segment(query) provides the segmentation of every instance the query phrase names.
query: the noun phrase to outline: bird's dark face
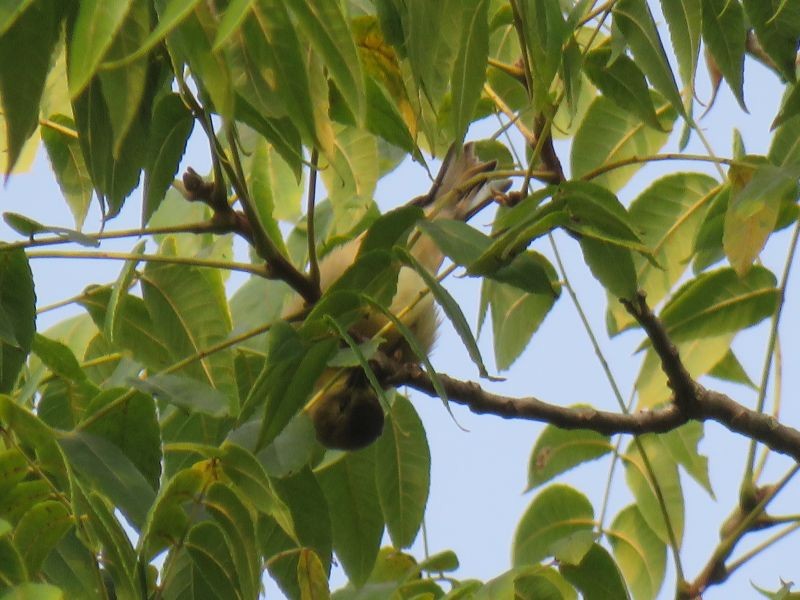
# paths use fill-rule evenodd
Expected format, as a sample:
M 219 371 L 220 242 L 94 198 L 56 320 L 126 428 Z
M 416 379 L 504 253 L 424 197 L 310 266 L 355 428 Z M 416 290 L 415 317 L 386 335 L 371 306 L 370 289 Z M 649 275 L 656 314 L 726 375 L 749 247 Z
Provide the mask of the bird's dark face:
M 375 441 L 382 434 L 384 422 L 384 414 L 374 390 L 370 387 L 357 385 L 352 387 L 348 385 L 323 398 L 311 413 L 318 441 L 327 448 L 346 450 L 355 450 L 363 448 Z

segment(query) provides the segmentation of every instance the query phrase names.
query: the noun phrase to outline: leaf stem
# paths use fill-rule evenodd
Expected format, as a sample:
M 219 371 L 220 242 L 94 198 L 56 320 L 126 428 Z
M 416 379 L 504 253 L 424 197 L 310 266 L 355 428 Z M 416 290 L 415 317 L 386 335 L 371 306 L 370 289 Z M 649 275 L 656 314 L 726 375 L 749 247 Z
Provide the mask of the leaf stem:
M 67 251 L 33 251 L 28 253 L 28 257 L 32 259 L 37 258 L 93 259 L 98 260 L 138 260 L 155 263 L 176 264 L 244 272 L 263 277 L 265 272 L 263 267 L 247 263 L 231 262 L 226 261 L 191 257 L 156 255 L 144 255 L 120 252 Z

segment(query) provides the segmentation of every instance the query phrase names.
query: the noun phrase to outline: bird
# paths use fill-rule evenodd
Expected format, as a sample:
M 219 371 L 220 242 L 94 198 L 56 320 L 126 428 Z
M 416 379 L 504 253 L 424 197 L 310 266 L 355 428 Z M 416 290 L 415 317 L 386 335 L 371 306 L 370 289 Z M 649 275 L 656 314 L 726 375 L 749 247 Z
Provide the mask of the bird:
M 315 386 L 318 392 L 306 408 L 314 426 L 317 440 L 326 448 L 341 450 L 357 450 L 368 446 L 382 434 L 384 423 L 384 412 L 375 390 L 360 367 L 352 367 L 344 373 L 328 368 Z M 460 147 L 452 146 L 446 155 L 430 192 L 409 202 L 424 208 L 427 218 L 466 220 L 479 207 L 510 186 L 509 180 L 485 180 L 470 186 L 469 181 L 479 174 L 496 169 L 496 161 L 483 162 L 478 159 L 473 142 Z M 435 344 L 439 319 L 432 295 L 428 294 L 420 299 L 420 292 L 427 288 L 423 278 L 412 268 L 403 265 L 399 271 L 396 291 L 388 308 L 413 333 L 418 345 L 427 355 Z M 353 326 L 353 331 L 360 339 L 369 339 L 381 332 L 382 341 L 379 350 L 403 362 L 410 362 L 418 359 L 401 333 L 394 327 L 387 327 L 388 318 L 374 309 Z M 319 289 L 324 293 L 355 261 L 364 238 L 364 234 L 332 250 L 319 263 Z M 428 236 L 420 235 L 409 250 L 415 259 L 435 276 L 444 261 L 444 254 Z M 304 308 L 302 299 L 297 295 L 284 307 L 283 318 L 300 313 Z M 416 301 L 411 310 L 406 308 Z

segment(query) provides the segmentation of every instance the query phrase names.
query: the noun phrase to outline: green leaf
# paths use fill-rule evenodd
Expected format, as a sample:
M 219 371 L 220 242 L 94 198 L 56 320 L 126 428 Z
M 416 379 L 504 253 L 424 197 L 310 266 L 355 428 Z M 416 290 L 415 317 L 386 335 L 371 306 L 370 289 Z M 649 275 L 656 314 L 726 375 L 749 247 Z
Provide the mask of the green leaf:
M 376 462 L 374 449 L 367 448 L 361 451 L 348 453 L 344 458 L 317 472 L 317 478 L 326 498 L 331 515 L 334 550 L 349 579 L 358 586 L 365 582 L 372 571 L 380 546 L 384 524 L 376 486 Z
M 800 8 L 795 3 L 785 0 L 742 0 L 748 18 L 755 31 L 759 42 L 763 49 L 772 59 L 783 78 L 793 83 L 796 79 L 796 62 L 798 43 L 800 39 Z
M 654 87 L 665 96 L 677 113 L 686 116 L 682 100 L 654 19 L 646 0 L 621 0 L 614 4 L 613 12 L 614 24 L 621 31 L 632 51 L 637 63 L 643 70 Z
M 259 511 L 274 518 L 284 531 L 289 534 L 293 534 L 294 526 L 287 508 L 282 502 L 276 493 L 263 467 L 255 456 L 240 446 L 230 442 L 225 442 L 222 447 L 222 451 L 219 457 L 223 471 L 240 495 Z
M 595 277 L 614 298 L 627 299 L 633 298 L 638 289 L 638 283 L 632 257 L 630 251 L 605 241 L 589 238 L 582 238 L 579 243 L 586 263 Z
M 162 453 L 161 448 L 161 438 L 155 403 L 152 397 L 141 393 L 135 393 L 123 388 L 112 388 L 102 392 L 93 398 L 86 411 L 86 421 L 80 428 L 87 433 L 101 437 L 117 446 L 136 467 L 153 489 L 158 489 L 161 472 Z
M 85 235 L 78 231 L 61 227 L 44 225 L 21 214 L 10 212 L 3 212 L 3 219 L 6 223 L 10 227 L 20 234 L 25 235 L 31 238 L 36 234 L 41 233 L 53 233 L 67 240 L 77 243 L 84 246 L 96 247 L 100 245 L 99 239 Z
M 139 121 L 132 127 L 118 151 L 114 151 L 114 133 L 109 108 L 103 95 L 99 79 L 94 78 L 73 101 L 74 115 L 83 156 L 98 195 L 104 208 L 108 205 L 105 215 L 106 219 L 117 216 L 126 198 L 138 184 L 140 171 L 144 163 L 147 149 L 145 114 L 138 114 Z
M 102 546 L 107 568 L 113 581 L 119 598 L 126 593 L 133 595 L 137 592 L 136 574 L 137 557 L 126 532 L 114 513 L 114 508 L 109 501 L 96 492 L 92 491 L 87 492 L 80 482 L 74 482 L 83 492 L 85 502 L 75 500 L 76 505 L 86 516 L 98 541 Z
M 260 558 L 256 548 L 254 515 L 236 493 L 223 483 L 215 482 L 209 488 L 205 497 L 205 506 L 223 531 L 230 545 L 232 561 L 236 570 L 236 580 L 242 592 L 242 598 L 257 598 L 261 586 L 260 575 L 261 571 Z
M 489 34 L 487 18 L 489 0 L 470 0 L 462 10 L 466 21 L 462 27 L 461 39 L 454 66 L 451 85 L 453 101 L 454 144 L 459 147 L 471 122 L 486 79 L 486 66 L 489 49 Z
M 297 536 L 300 545 L 313 549 L 322 561 L 326 573 L 330 572 L 332 553 L 332 525 L 327 502 L 318 481 L 308 468 L 305 468 L 289 477 L 273 481 L 274 485 L 281 498 L 289 508 Z M 270 552 L 265 555 L 271 556 Z
M 397 249 L 403 260 L 417 272 L 422 278 L 454 327 L 465 346 L 473 362 L 478 368 L 479 372 L 482 377 L 491 379 L 485 366 L 475 338 L 465 317 L 459 305 L 451 295 L 423 265 L 407 251 L 401 249 Z
M 127 260 L 124 264 L 113 287 L 106 312 L 103 327 L 103 334 L 110 344 L 114 344 L 117 340 L 120 328 L 120 318 L 119 318 L 122 299 L 128 294 L 128 289 L 134 280 L 135 272 L 139 262 L 138 260 Z M 142 254 L 147 240 L 141 240 L 131 251 L 132 254 Z
M 374 250 L 385 250 L 389 251 L 396 245 L 401 245 L 405 242 L 411 227 L 425 216 L 421 208 L 414 206 L 404 206 L 383 214 L 370 226 L 360 244 L 357 257 L 361 257 Z
M 584 59 L 584 70 L 591 81 L 605 96 L 613 101 L 621 108 L 636 114 L 642 122 L 657 130 L 661 130 L 662 126 L 657 117 L 647 82 L 644 75 L 635 62 L 625 54 L 619 54 L 615 56 L 610 43 L 589 52 Z
M 137 528 L 141 528 L 150 507 L 155 499 L 154 489 L 130 459 L 114 444 L 101 437 L 80 431 L 63 435 L 58 441 L 72 467 L 78 472 L 80 476 L 90 482 L 110 499 Z
M 162 0 L 155 3 L 158 14 L 157 25 L 140 45 L 137 50 L 123 59 L 119 59 L 113 63 L 114 67 L 121 67 L 146 55 L 187 18 L 192 14 L 192 12 L 202 0 Z M 103 65 L 108 67 L 112 65 Z
M 549 294 L 529 294 L 515 287 L 493 281 L 485 280 L 482 286 L 482 295 L 491 309 L 491 316 L 495 362 L 498 370 L 506 370 L 514 363 L 528 346 L 531 339 L 555 303 L 555 298 Z
M 86 87 L 96 72 L 106 52 L 110 47 L 132 4 L 132 0 L 87 0 L 79 5 L 78 12 L 71 32 L 67 35 L 68 45 L 68 74 L 70 94 L 72 98 L 77 97 Z
M 205 482 L 203 474 L 199 469 L 193 468 L 181 470 L 163 484 L 155 501 L 147 514 L 147 520 L 141 530 L 141 535 L 138 546 L 142 557 L 148 561 L 165 548 L 170 547 L 185 536 L 190 523 L 184 505 L 197 510 L 198 497 Z
M 338 3 L 325 0 L 313 0 L 309 2 L 295 2 L 291 0 L 284 0 L 297 20 L 300 29 L 308 39 L 315 51 L 319 54 L 326 66 L 329 74 L 357 122 L 361 124 L 365 111 L 365 86 L 357 49 L 346 18 Z
M 451 550 L 447 550 L 431 555 L 421 562 L 418 567 L 420 571 L 425 571 L 433 573 L 439 573 L 455 571 L 459 568 L 459 561 L 456 553 Z
M 779 111 L 771 125 L 771 129 L 775 129 L 787 122 L 800 113 L 800 86 L 796 83 L 790 87 L 785 94 Z
M 798 193 L 797 181 L 800 176 L 800 165 L 779 167 L 768 164 L 756 168 L 755 172 L 747 172 L 743 175 L 749 181 L 742 187 L 736 186 L 730 200 L 724 223 L 723 246 L 730 263 L 740 276 L 744 276 L 749 270 L 764 246 L 768 237 L 775 228 L 781 206 L 784 202 L 796 200 Z
M 65 596 L 60 588 L 53 585 L 42 583 L 35 583 L 27 582 L 13 587 L 5 591 L 1 597 L 4 600 L 64 600 Z
M 0 99 L 5 127 L 7 155 L 5 162 L 5 176 L 9 175 L 20 157 L 24 144 L 37 128 L 39 117 L 39 107 L 54 48 L 60 36 L 60 23 L 63 9 L 59 4 L 44 0 L 35 0 L 28 8 L 21 12 L 10 27 L 0 35 Z M 20 60 L 20 49 L 25 49 L 25 60 Z
M 701 39 L 703 0 L 661 0 L 661 8 L 668 25 L 673 48 L 675 52 L 682 81 L 689 89 L 693 89 Z
M 306 141 L 318 144 L 318 139 L 315 123 L 314 108 L 311 101 L 310 85 L 303 49 L 291 19 L 284 0 L 263 0 L 253 7 L 254 22 L 258 25 L 259 34 L 267 41 L 275 71 L 276 90 L 291 120 Z
M 33 279 L 26 255 L 22 249 L 6 250 L 0 246 L 0 307 L 7 318 L 13 333 L 14 343 L 3 341 L 0 345 L 0 392 L 9 392 L 12 388 L 32 346 L 35 330 L 35 304 L 36 300 Z
M 733 338 L 733 334 L 724 334 L 715 336 L 698 338 L 679 342 L 675 344 L 684 365 L 691 376 L 696 379 L 710 371 L 724 356 L 729 349 Z M 659 358 L 652 348 L 648 348 L 639 374 L 636 383 L 638 398 L 637 408 L 642 409 L 653 408 L 669 401 L 673 393 L 670 389 Z
M 70 529 L 59 541 L 46 558 L 42 567 L 42 572 L 48 582 L 57 585 L 68 598 L 92 598 L 96 596 L 98 585 L 98 566 L 97 555 L 77 537 L 75 529 Z
M 611 443 L 609 437 L 590 430 L 565 430 L 548 424 L 539 436 L 534 447 L 529 461 L 528 472 L 528 491 L 583 463 L 597 459 L 611 452 L 614 447 Z
M 728 84 L 742 109 L 746 111 L 743 89 L 743 79 L 746 38 L 746 32 L 744 13 L 741 4 L 737 1 L 725 0 L 703 0 L 702 5 L 703 10 L 702 27 L 703 40 L 717 67 Z
M 421 525 L 427 503 L 430 485 L 431 457 L 423 424 L 410 401 L 403 396 L 395 395 L 395 400 L 388 415 L 383 434 L 376 443 L 376 480 L 380 504 L 394 547 L 405 548 L 411 546 Z
M 203 595 L 220 598 L 228 597 L 232 594 L 238 597 L 240 593 L 239 583 L 235 566 L 232 561 L 230 543 L 220 525 L 213 521 L 203 521 L 192 526 L 189 531 L 184 544 L 197 572 L 202 573 Z
M 16 527 L 13 541 L 24 561 L 29 574 L 38 574 L 44 560 L 62 537 L 73 526 L 73 518 L 64 502 L 53 500 L 45 500 L 29 508 L 22 517 Z
M 132 126 L 134 126 L 142 112 L 149 115 L 153 98 L 153 86 L 148 86 L 148 61 L 143 59 L 128 63 L 124 68 L 101 70 L 98 74 L 109 114 L 113 136 L 112 150 L 115 158 L 119 158 L 122 146 Z M 151 9 L 143 3 L 133 1 L 105 56 L 110 60 L 124 57 L 130 52 L 136 50 L 149 33 L 151 16 Z
M 35 0 L 9 0 L 0 7 L 0 35 L 4 34 L 16 21 L 24 11 L 26 11 Z
M 157 333 L 145 304 L 141 298 L 125 293 L 120 300 L 119 315 L 117 320 L 119 327 L 115 348 L 131 353 L 136 361 L 155 371 L 159 371 L 172 364 L 170 351 Z M 109 286 L 87 288 L 80 302 L 89 313 L 93 322 L 100 328 L 104 327 L 106 317 L 105 316 L 112 292 Z
M 179 95 L 173 93 L 162 96 L 154 106 L 145 169 L 143 196 L 142 223 L 147 224 L 153 214 L 157 210 L 176 174 L 194 124 L 193 116 Z
M 531 64 L 535 65 L 533 72 L 533 93 L 538 102 L 547 102 L 546 98 L 563 58 L 564 46 L 570 36 L 571 30 L 564 21 L 561 8 L 558 4 L 544 0 L 537 0 L 518 5 L 525 37 L 525 43 L 530 55 L 529 59 Z
M 250 12 L 255 0 L 232 0 L 225 10 L 220 21 L 214 40 L 212 48 L 213 51 L 219 51 L 229 38 L 237 32 L 245 19 Z
M 689 423 L 664 434 L 661 437 L 662 442 L 674 460 L 685 469 L 688 474 L 713 498 L 715 498 L 709 476 L 708 458 L 699 453 L 698 446 L 704 434 L 704 428 L 703 423 L 696 421 L 690 421 Z
M 774 312 L 778 295 L 775 276 L 764 267 L 754 266 L 743 278 L 738 277 L 733 269 L 725 268 L 701 274 L 679 289 L 661 311 L 660 318 L 667 332 L 673 340 L 677 341 L 708 337 L 736 332 L 756 324 Z
M 749 376 L 744 367 L 733 352 L 729 350 L 722 359 L 715 364 L 708 374 L 713 377 L 725 381 L 742 384 L 754 390 L 758 389 L 756 385 Z
M 153 322 L 153 330 L 178 359 L 202 352 L 225 339 L 231 331 L 231 320 L 220 271 L 166 263 L 149 263 L 144 270 L 141 280 L 144 301 Z M 230 351 L 220 351 L 199 359 L 178 372 L 207 383 L 227 396 L 232 409 L 237 406 L 237 392 L 234 379 L 233 357 Z M 173 256 L 176 252 L 175 238 L 169 237 L 162 243 L 161 254 Z
M 675 536 L 679 549 L 682 542 L 684 526 L 684 498 L 676 462 L 671 457 L 660 438 L 653 433 L 638 438 L 645 453 L 661 492 L 671 528 Z M 634 441 L 632 441 L 624 455 L 626 481 L 636 500 L 636 504 L 648 525 L 663 543 L 670 544 L 670 539 L 665 518 L 656 495 L 652 481 Z
M 651 249 L 657 266 L 640 255 L 633 255 L 639 287 L 644 290 L 651 305 L 659 303 L 683 274 L 695 251 L 695 240 L 719 187 L 714 179 L 705 175 L 693 173 L 674 173 L 657 180 L 634 200 L 629 209 L 630 219 L 646 246 Z M 634 324 L 633 319 L 621 305 L 612 302 L 609 307 L 613 332 L 619 332 Z
M 330 593 L 327 575 L 319 556 L 312 550 L 303 547 L 300 551 L 297 568 L 297 577 L 300 590 L 300 598 L 303 600 L 326 600 L 330 598 Z
M 591 532 L 594 524 L 594 512 L 591 504 L 585 496 L 573 488 L 565 485 L 553 485 L 541 491 L 533 500 L 523 515 L 518 525 L 513 542 L 512 559 L 515 566 L 534 564 L 553 554 L 554 545 L 577 534 Z
M 665 543 L 658 538 L 645 521 L 636 505 L 630 505 L 620 512 L 606 532 L 619 568 L 623 574 L 635 600 L 652 600 L 657 597 L 665 576 L 667 554 Z
M 496 262 L 488 258 L 500 246 L 494 246 L 490 238 L 463 222 L 449 219 L 441 219 L 432 221 L 421 221 L 418 226 L 432 238 L 441 251 L 456 264 L 468 267 L 468 274 L 483 276 L 515 287 L 533 294 L 541 294 L 557 298 L 560 291 L 555 270 L 547 259 L 542 255 L 533 251 L 515 253 L 505 265 L 490 264 L 484 269 L 483 264 Z
M 92 196 L 93 186 L 78 140 L 61 129 L 75 130 L 75 124 L 72 118 L 57 114 L 49 116 L 49 121 L 54 123 L 61 127 L 44 126 L 41 129 L 41 135 L 51 163 L 56 179 L 75 220 L 76 228 L 81 229 L 88 211 Z
M 266 363 L 243 406 L 240 420 L 249 417 L 257 407 L 263 406 L 262 426 L 258 439 L 258 449 L 268 444 L 278 435 L 309 398 L 318 378 L 322 373 L 328 360 L 335 352 L 337 346 L 336 339 L 328 338 L 317 343 L 311 343 L 302 337 L 289 325 L 283 322 L 277 322 L 271 329 Z
M 0 498 L 14 488 L 17 484 L 24 480 L 28 473 L 28 464 L 24 455 L 18 449 L 8 449 L 0 451 Z M 2 514 L 5 516 L 5 510 Z
M 676 112 L 663 104 L 663 101 L 655 100 L 656 112 L 660 117 L 661 131 L 648 127 L 634 114 L 621 108 L 607 98 L 599 97 L 592 102 L 575 135 L 571 152 L 571 172 L 574 178 L 584 178 L 599 168 L 635 157 L 655 154 L 668 140 L 669 132 L 676 118 Z M 614 192 L 622 188 L 641 167 L 641 164 L 630 164 L 592 177 L 592 181 Z
M 568 564 L 561 564 L 559 569 L 563 576 L 580 591 L 584 600 L 606 600 L 611 598 L 622 599 L 629 598 L 627 587 L 618 567 L 608 551 L 598 544 L 593 544 L 580 563 L 576 565 Z
M 130 382 L 132 386 L 147 393 L 156 395 L 161 400 L 190 412 L 196 412 L 215 417 L 230 416 L 230 408 L 227 396 L 206 383 L 184 376 L 164 374 L 156 374 L 143 380 L 135 379 Z

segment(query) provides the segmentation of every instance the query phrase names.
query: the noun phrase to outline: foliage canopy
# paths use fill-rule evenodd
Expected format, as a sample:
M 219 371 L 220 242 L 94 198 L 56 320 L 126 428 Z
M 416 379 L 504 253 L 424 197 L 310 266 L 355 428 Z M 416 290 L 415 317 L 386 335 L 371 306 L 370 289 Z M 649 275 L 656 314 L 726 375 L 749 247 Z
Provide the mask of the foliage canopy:
M 6 178 L 24 170 L 42 145 L 76 223 L 73 229 L 6 212 L 4 221 L 24 238 L 0 246 L 0 583 L 7 598 L 257 598 L 265 570 L 290 598 L 327 598 L 334 555 L 349 580 L 334 598 L 655 598 L 663 588 L 693 599 L 799 528 L 800 517 L 766 511 L 799 470 L 800 432 L 779 419 L 780 400 L 766 402 L 782 309 L 798 237 L 800 90 L 797 81 L 800 4 L 783 0 L 308 0 L 5 0 L 0 7 L 0 156 Z M 577 241 L 589 272 L 608 292 L 608 335 L 639 329 L 645 338 L 632 407 L 621 397 L 612 377 L 609 405 L 564 407 L 564 402 L 505 397 L 434 371 L 427 357 L 409 366 L 382 352 L 379 342 L 350 335 L 361 311 L 386 311 L 395 293 L 400 266 L 419 268 L 408 248 L 427 235 L 454 265 L 437 276 L 418 269 L 445 318 L 451 321 L 481 377 L 491 379 L 472 326 L 442 281 L 456 269 L 481 280 L 481 315 L 493 336 L 495 367 L 505 371 L 517 360 L 557 302 L 576 300 L 552 236 L 560 231 Z M 545 422 L 528 463 L 531 504 L 520 520 L 512 550 L 512 568 L 487 582 L 452 577 L 459 563 L 452 551 L 416 559 L 406 552 L 419 534 L 428 498 L 431 458 L 424 424 L 407 397 L 385 392 L 386 425 L 377 443 L 357 452 L 326 451 L 316 442 L 305 407 L 325 369 L 362 369 L 377 389 L 404 385 L 484 413 Z M 511 178 L 511 190 L 494 188 L 491 232 L 460 221 L 428 220 L 412 205 L 381 214 L 373 198 L 379 181 L 406 159 L 417 161 L 422 178 L 430 160 L 467 142 L 496 168 L 474 174 L 465 187 Z M 718 543 L 704 565 L 682 564 L 685 473 L 712 495 L 707 458 L 697 451 L 708 419 L 751 441 L 738 498 L 730 498 Z M 701 127 L 695 81 L 708 78 L 715 96 L 722 82 L 746 109 L 745 62 L 763 64 L 785 92 L 766 155 L 748 154 L 737 133 L 729 157 L 714 155 Z M 92 285 L 73 301 L 84 311 L 43 333 L 36 330 L 36 295 L 29 260 L 58 257 L 123 260 L 117 281 Z M 602 456 L 622 467 L 630 503 L 613 516 L 557 477 Z M 763 376 L 753 384 L 730 345 L 739 331 L 771 321 Z M 364 232 L 366 240 L 347 276 L 326 291 L 319 286 L 319 259 Z M 791 227 L 785 271 L 775 274 L 758 259 L 775 232 Z M 212 173 L 179 172 L 192 133 L 206 138 Z M 141 230 L 112 229 L 134 191 L 142 195 Z M 629 183 L 643 165 L 661 160 L 673 168 L 640 191 Z M 763 483 L 763 462 L 773 452 L 792 459 L 782 479 Z M 732 383 L 750 403 L 698 384 L 707 375 Z M 106 239 L 144 237 L 127 254 L 96 250 Z M 101 207 L 104 228 L 98 232 L 81 231 L 92 202 Z M 280 318 L 293 291 L 307 306 L 292 324 Z M 225 289 L 228 271 L 248 273 L 248 281 L 231 295 Z M 232 260 L 235 235 L 249 244 L 249 261 Z M 751 536 L 766 540 L 752 552 L 735 553 L 738 542 Z M 500 124 L 494 136 L 473 139 L 491 118 Z M 774 598 L 790 597 L 776 572 Z M 401 322 L 395 325 L 416 351 L 422 350 Z M 707 152 L 690 155 L 683 150 L 698 139 Z M 677 579 L 664 583 L 670 558 Z M 317 202 L 317 177 L 328 195 Z

